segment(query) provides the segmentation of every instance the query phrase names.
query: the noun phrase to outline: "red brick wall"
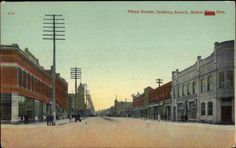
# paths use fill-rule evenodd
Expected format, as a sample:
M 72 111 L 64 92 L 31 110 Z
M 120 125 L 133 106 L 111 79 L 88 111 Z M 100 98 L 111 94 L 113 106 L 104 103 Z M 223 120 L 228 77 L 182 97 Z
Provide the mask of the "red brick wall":
M 161 101 L 168 99 L 172 98 L 171 97 L 171 82 L 169 82 L 165 84 L 151 91 L 150 90 L 149 97 L 149 103 L 153 103 Z
M 68 104 L 66 97 L 67 99 L 68 86 L 63 83 L 63 80 L 62 80 L 58 78 L 56 78 L 56 83 L 55 81 L 56 85 L 56 96 L 57 100 L 56 100 L 58 104 L 64 108 L 68 107 L 67 106 L 67 102 Z
M 1 89 L 3 89 L 2 87 L 4 86 L 11 87 L 16 86 L 17 82 L 17 72 L 15 67 L 2 68 L 1 66 L 0 78 L 1 78 Z
M 16 66 L 1 66 L 1 90 L 0 88 L 1 93 L 8 93 L 15 92 L 28 97 L 42 101 L 46 102 L 50 102 L 49 101 L 51 97 L 51 91 L 50 87 L 51 83 L 51 77 L 47 72 L 42 69 L 39 68 L 34 64 L 25 56 L 17 50 L 1 50 L 0 59 L 1 59 L 0 63 L 4 65 L 5 64 L 16 64 Z M 67 84 L 63 83 L 62 82 L 61 80 L 57 79 L 56 82 L 56 96 L 57 100 L 56 101 L 60 106 L 65 107 L 67 106 Z M 24 71 L 24 72 L 20 74 L 18 71 L 19 68 Z M 22 75 L 21 77 L 22 79 L 19 78 L 19 75 Z M 18 78 L 17 80 L 17 76 L 18 74 Z M 19 83 L 18 85 L 16 84 Z
M 133 100 L 133 108 L 143 107 L 144 105 L 144 96 L 142 95 L 134 99 Z

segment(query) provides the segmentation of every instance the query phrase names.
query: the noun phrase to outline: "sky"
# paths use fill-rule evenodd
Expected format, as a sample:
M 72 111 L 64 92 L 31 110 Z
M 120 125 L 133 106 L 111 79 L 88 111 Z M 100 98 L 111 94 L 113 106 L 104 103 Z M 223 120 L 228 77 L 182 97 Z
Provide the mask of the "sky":
M 60 74 L 68 83 L 68 93 L 74 93 L 74 80 L 70 80 L 70 67 L 76 67 L 82 68 L 82 83 L 86 83 L 96 110 L 105 109 L 114 105 L 114 101 L 117 95 L 118 101 L 132 101 L 131 94 L 142 93 L 144 88 L 150 86 L 153 88 L 157 88 L 156 79 L 159 78 L 163 79 L 163 84 L 171 81 L 171 73 L 176 69 L 182 70 L 194 64 L 199 55 L 204 58 L 210 55 L 214 49 L 214 43 L 229 40 L 235 40 L 235 3 L 227 1 L 223 2 L 196 2 L 192 1 L 188 2 L 127 2 L 109 2 L 1 2 L 1 44 L 8 45 L 16 42 L 22 50 L 26 47 L 39 59 L 40 65 L 48 70 L 52 64 L 52 52 L 53 46 L 52 41 L 42 39 L 43 29 L 43 20 L 46 14 L 62 14 L 65 20 L 65 41 L 56 41 L 56 72 Z M 201 11 L 209 10 L 217 12 L 215 16 L 205 16 Z M 172 12 L 174 14 L 160 14 L 159 11 Z M 153 13 L 143 13 L 148 11 Z M 187 10 L 188 14 L 184 14 Z M 198 13 L 190 13 L 193 11 Z

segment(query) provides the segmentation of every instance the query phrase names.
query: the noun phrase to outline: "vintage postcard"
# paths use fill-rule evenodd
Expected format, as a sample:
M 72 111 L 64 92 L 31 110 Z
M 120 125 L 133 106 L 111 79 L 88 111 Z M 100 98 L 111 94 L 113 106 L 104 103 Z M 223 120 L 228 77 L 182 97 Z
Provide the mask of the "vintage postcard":
M 1 4 L 1 35 L 0 64 L 1 124 L 1 147 L 5 148 L 46 147 L 44 148 L 59 147 L 67 148 L 88 147 L 94 148 L 101 147 L 125 147 L 160 148 L 173 147 L 202 148 L 217 147 L 221 148 L 236 147 L 235 104 L 235 1 L 123 1 L 91 2 L 87 1 L 79 2 L 3 2 Z

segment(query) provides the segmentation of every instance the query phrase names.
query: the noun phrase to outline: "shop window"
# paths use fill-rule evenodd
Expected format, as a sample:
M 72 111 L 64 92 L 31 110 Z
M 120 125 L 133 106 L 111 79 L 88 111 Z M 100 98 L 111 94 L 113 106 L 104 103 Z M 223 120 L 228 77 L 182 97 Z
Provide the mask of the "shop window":
M 213 115 L 213 102 L 208 102 L 208 115 Z
M 201 103 L 201 114 L 202 116 L 205 115 L 205 103 Z

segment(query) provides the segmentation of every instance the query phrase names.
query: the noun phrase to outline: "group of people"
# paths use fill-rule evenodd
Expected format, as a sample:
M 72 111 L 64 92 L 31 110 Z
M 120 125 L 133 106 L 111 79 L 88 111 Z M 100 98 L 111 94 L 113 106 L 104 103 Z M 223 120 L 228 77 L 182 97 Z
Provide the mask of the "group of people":
M 47 115 L 46 117 L 47 125 L 53 125 L 53 121 L 54 117 L 53 115 Z
M 81 118 L 80 114 L 76 114 L 78 115 L 75 115 L 75 121 L 76 123 L 78 119 L 80 123 L 81 122 Z

